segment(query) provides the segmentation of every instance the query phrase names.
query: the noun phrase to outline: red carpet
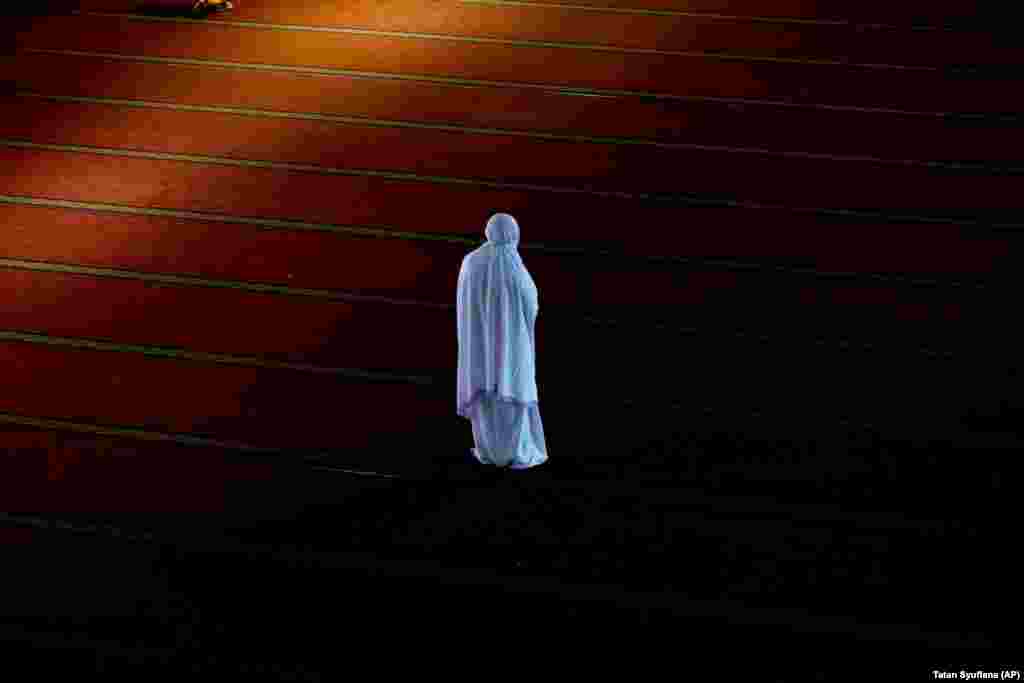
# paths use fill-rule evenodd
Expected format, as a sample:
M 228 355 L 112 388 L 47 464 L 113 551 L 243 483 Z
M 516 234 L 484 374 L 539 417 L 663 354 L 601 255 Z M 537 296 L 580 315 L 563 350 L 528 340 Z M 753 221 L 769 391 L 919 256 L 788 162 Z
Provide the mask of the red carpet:
M 374 445 L 371 436 L 413 433 L 422 419 L 441 419 L 446 411 L 432 408 L 438 403 L 422 400 L 424 388 L 402 383 L 347 382 L 334 376 L 281 370 L 268 370 L 146 357 L 137 354 L 86 350 L 71 351 L 40 344 L 4 342 L 0 346 L 4 365 L 9 368 L 0 411 L 33 415 L 55 414 L 66 420 L 134 425 L 161 431 L 209 434 L 284 448 L 347 447 L 356 449 Z M 380 407 L 389 406 L 386 417 Z
M 640 145 L 616 146 L 525 140 L 509 136 L 343 126 L 334 123 L 199 112 L 166 111 L 13 98 L 3 103 L 5 111 L 0 137 L 46 144 L 77 145 L 176 154 L 203 155 L 349 169 L 401 172 L 487 181 L 640 193 L 685 193 L 729 197 L 792 206 L 803 206 L 811 196 L 818 206 L 899 211 L 910 213 L 973 213 L 980 207 L 1021 211 L 1023 200 L 1014 191 L 1020 176 L 925 167 L 923 163 L 904 165 L 770 156 L 763 154 L 692 150 L 669 150 Z M 559 226 L 544 226 L 548 240 L 559 240 Z M 442 198 L 445 188 L 430 187 L 430 191 Z M 235 174 L 248 177 L 251 169 L 239 169 Z M 76 121 L 73 132 L 61 123 Z M 411 216 L 398 224 L 411 224 Z
M 481 43 L 470 45 L 430 38 L 396 38 L 367 35 L 251 29 L 218 22 L 195 25 L 83 14 L 69 17 L 55 17 L 17 34 L 18 50 L 66 50 L 154 58 L 203 59 L 226 62 L 411 75 L 443 74 L 445 78 L 648 92 L 671 96 L 739 98 L 919 111 L 1010 112 L 1020 106 L 1022 96 L 1013 85 L 1016 80 L 992 74 L 949 74 L 933 69 L 882 69 L 807 62 L 793 63 L 715 58 L 707 55 L 681 56 L 562 49 L 549 47 L 514 47 Z M 543 80 L 523 76 L 543 73 Z
M 926 159 L 980 161 L 1020 161 L 1024 144 L 1013 132 L 1017 126 L 1013 121 L 954 119 L 932 115 L 917 116 L 841 109 L 779 107 L 753 101 L 655 101 L 632 98 L 583 97 L 513 87 L 473 89 L 441 84 L 337 77 L 317 78 L 284 72 L 205 68 L 181 64 L 152 64 L 90 56 L 31 53 L 18 54 L 18 86 L 22 90 L 50 95 L 116 98 L 206 106 L 240 107 L 291 112 L 523 130 L 567 135 L 634 137 L 681 143 L 901 159 Z
M 12 298 L 0 317 L 27 393 L 6 392 L 6 419 L 51 418 L 239 440 L 257 446 L 345 449 L 393 442 L 391 432 L 413 433 L 432 415 L 453 431 L 467 426 L 448 413 L 455 352 L 452 295 L 460 257 L 477 243 L 489 213 L 511 211 L 524 226 L 524 256 L 542 290 L 539 359 L 551 406 L 567 406 L 595 363 L 608 368 L 607 395 L 732 410 L 766 401 L 786 410 L 871 422 L 909 402 L 923 415 L 938 399 L 927 377 L 958 377 L 960 393 L 976 385 L 959 363 L 979 351 L 1013 346 L 1002 327 L 1011 300 L 1002 287 L 1015 280 L 1013 227 L 1021 223 L 1019 117 L 993 117 L 1020 107 L 1014 76 L 1024 50 L 980 30 L 952 4 L 898 10 L 884 5 L 740 7 L 633 5 L 628 13 L 554 6 L 462 2 L 329 4 L 254 2 L 202 22 L 143 16 L 130 0 L 63 3 L 52 15 L 14 19 L 16 67 L 0 126 L 0 212 L 7 228 L 0 244 L 0 276 Z M 431 384 L 409 389 L 359 380 L 359 370 L 431 378 Z M 39 378 L 60 365 L 80 390 L 54 398 Z M 405 417 L 404 428 L 375 412 L 377 391 Z M 695 367 L 694 356 L 715 348 L 736 351 Z M 871 398 L 897 367 L 900 390 Z M 71 350 L 74 338 L 113 344 L 100 350 Z M 778 387 L 795 383 L 803 389 L 780 403 Z M 947 405 L 954 421 L 978 406 Z M 1002 373 L 998 354 L 989 353 L 990 372 Z M 957 30 L 908 28 L 947 22 Z M 833 13 L 874 25 L 834 22 Z M 148 348 L 169 350 L 159 359 L 142 355 Z M 145 388 L 163 387 L 150 403 Z

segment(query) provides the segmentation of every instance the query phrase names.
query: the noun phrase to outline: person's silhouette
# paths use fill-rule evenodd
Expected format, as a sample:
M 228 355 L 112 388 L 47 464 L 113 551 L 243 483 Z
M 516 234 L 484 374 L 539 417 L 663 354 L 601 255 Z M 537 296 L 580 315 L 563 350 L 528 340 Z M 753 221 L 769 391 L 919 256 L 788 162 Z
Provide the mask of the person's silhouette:
M 457 297 L 458 368 L 457 375 L 457 414 L 471 420 L 476 447 L 471 452 L 482 463 L 522 470 L 547 461 L 547 452 L 539 408 L 535 372 L 534 326 L 539 308 L 537 288 L 518 253 L 519 229 L 515 219 L 508 214 L 498 213 L 491 217 L 486 227 L 487 242 L 464 257 L 458 278 Z

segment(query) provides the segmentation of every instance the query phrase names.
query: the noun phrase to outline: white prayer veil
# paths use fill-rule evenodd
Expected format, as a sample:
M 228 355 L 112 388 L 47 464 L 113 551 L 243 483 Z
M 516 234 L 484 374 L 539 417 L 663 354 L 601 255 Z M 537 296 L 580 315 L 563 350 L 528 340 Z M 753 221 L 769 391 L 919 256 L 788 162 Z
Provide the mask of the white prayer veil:
M 536 405 L 538 400 L 535 375 L 534 326 L 539 307 L 537 290 L 518 253 L 519 229 L 514 217 L 498 212 L 489 219 L 485 232 L 489 241 L 463 258 L 458 279 L 457 296 L 458 367 L 457 376 L 457 414 L 469 418 L 469 405 L 483 393 L 504 401 L 525 405 Z

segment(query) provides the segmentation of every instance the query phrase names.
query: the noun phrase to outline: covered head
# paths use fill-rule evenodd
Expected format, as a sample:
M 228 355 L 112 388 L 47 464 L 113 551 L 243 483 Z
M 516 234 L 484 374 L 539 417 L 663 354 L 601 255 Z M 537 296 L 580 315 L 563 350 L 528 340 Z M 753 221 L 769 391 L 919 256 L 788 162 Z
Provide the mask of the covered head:
M 457 413 L 467 418 L 472 401 L 485 394 L 499 400 L 528 405 L 537 404 L 537 390 L 535 377 L 534 326 L 539 308 L 537 290 L 517 251 L 519 228 L 514 217 L 499 212 L 490 218 L 484 231 L 489 241 L 464 257 L 458 277 L 456 310 L 458 339 Z
M 517 246 L 519 241 L 519 227 L 514 217 L 505 213 L 496 213 L 489 219 L 485 229 L 485 234 L 488 241 L 493 244 Z

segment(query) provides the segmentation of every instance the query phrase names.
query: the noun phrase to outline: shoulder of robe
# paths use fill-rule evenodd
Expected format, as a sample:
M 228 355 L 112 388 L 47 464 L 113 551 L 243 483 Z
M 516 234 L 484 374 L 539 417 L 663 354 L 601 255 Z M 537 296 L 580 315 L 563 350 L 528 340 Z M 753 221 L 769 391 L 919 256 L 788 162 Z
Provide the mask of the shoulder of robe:
M 463 261 L 464 267 L 471 267 L 477 264 L 481 259 L 481 255 L 484 247 L 478 247 L 464 256 Z

